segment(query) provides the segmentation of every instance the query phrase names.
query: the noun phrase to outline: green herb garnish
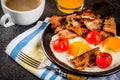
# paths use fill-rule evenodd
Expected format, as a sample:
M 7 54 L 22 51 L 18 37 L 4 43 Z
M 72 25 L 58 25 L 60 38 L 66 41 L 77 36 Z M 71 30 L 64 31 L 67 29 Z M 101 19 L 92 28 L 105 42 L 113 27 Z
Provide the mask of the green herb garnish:
M 71 26 L 71 23 L 70 22 L 67 22 L 66 26 L 69 26 L 67 27 Z
M 105 22 L 102 24 L 109 25 L 110 25 L 110 22 Z

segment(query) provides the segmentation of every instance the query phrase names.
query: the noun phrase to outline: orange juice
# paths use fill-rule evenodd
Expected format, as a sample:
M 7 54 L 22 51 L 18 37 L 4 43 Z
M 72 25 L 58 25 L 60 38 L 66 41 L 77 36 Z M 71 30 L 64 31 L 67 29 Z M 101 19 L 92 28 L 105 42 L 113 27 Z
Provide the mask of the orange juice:
M 84 4 L 84 0 L 57 0 L 57 6 L 59 10 L 65 13 L 69 13 L 67 14 L 72 13 L 77 10 L 81 8 L 80 7 Z

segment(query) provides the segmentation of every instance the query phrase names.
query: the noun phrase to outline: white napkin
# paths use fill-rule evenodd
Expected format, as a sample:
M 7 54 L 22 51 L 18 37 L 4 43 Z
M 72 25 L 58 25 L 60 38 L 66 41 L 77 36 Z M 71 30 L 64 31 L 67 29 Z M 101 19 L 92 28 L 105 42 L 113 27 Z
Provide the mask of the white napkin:
M 34 53 L 30 53 L 30 49 L 31 50 L 39 43 L 40 43 L 41 36 L 43 32 L 43 31 L 48 24 L 49 26 L 49 18 L 46 18 L 45 21 L 38 21 L 38 23 L 32 28 L 31 28 L 19 35 L 11 41 L 8 45 L 6 49 L 6 53 L 14 60 L 23 67 L 27 70 L 32 73 L 38 77 L 43 80 L 65 80 L 67 79 L 60 76 L 56 73 L 54 71 L 43 68 L 44 69 L 35 69 L 29 66 L 23 62 L 19 59 L 17 58 L 17 54 L 18 56 L 19 52 L 23 52 L 28 55 L 35 59 L 36 59 L 40 60 L 41 58 L 41 54 L 38 53 L 42 51 L 38 50 L 38 52 Z M 119 79 L 116 74 L 113 74 L 113 75 L 101 77 L 88 77 L 88 80 L 119 80 Z M 53 67 L 58 67 L 56 66 L 51 62 L 47 59 L 46 59 L 45 63 L 50 66 Z

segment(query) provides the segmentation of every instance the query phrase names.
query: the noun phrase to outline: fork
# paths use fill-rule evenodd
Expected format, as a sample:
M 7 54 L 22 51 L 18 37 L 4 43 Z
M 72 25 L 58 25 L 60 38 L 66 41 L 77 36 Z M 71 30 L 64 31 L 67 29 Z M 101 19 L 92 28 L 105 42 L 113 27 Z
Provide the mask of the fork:
M 56 72 L 61 76 L 65 77 L 69 80 L 86 80 L 86 78 L 78 76 L 72 74 L 66 73 L 61 70 L 60 69 L 49 66 L 43 62 L 40 62 L 34 59 L 22 52 L 20 52 L 17 56 L 18 60 L 19 59 L 26 64 L 36 69 L 40 69 L 45 68 L 52 70 Z M 41 66 L 41 67 L 40 68 L 40 66 Z

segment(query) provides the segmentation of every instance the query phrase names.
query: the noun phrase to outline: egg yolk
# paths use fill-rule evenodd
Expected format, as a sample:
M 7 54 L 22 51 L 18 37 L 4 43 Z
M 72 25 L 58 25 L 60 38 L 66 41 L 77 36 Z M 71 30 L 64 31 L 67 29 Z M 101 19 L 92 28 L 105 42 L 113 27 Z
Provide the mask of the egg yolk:
M 83 42 L 77 41 L 78 42 L 74 42 L 70 44 L 68 51 L 69 54 L 75 57 L 80 55 L 85 52 L 91 49 L 91 47 L 87 44 Z
M 103 48 L 104 49 L 111 52 L 116 52 L 120 51 L 120 38 L 116 37 L 110 37 L 106 39 L 102 42 L 102 46 Z

